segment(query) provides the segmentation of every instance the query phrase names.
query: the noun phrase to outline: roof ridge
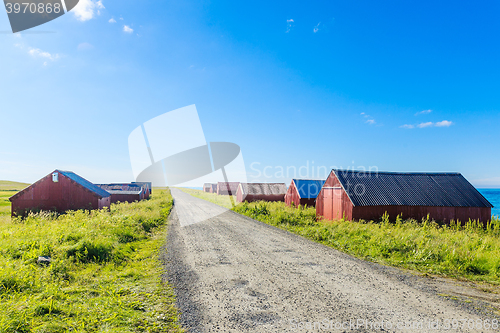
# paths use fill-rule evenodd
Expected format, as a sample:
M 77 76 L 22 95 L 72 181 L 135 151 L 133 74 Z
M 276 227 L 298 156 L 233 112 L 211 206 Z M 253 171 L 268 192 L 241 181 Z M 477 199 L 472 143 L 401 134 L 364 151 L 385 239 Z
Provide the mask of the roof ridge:
M 400 172 L 378 171 L 356 170 L 346 169 L 332 169 L 332 171 L 337 172 L 342 172 L 349 173 L 347 172 L 356 173 L 385 174 L 389 174 L 396 175 L 394 174 L 407 175 L 461 175 L 461 173 L 459 172 Z

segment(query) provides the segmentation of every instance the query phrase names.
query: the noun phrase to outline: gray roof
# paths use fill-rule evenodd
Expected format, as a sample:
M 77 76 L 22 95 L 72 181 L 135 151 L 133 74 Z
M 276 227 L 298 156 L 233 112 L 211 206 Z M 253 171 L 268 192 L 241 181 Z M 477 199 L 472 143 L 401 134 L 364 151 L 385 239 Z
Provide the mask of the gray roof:
M 347 170 L 332 170 L 340 182 L 354 206 L 391 206 L 395 205 L 416 206 L 461 207 L 494 207 L 459 173 L 405 173 L 383 172 L 370 172 Z
M 102 189 L 98 186 L 92 183 L 80 176 L 70 171 L 64 171 L 56 170 L 53 172 L 57 172 L 63 175 L 72 180 L 78 184 L 102 198 L 111 196 L 110 195 L 107 191 L 106 191 Z
M 95 194 L 101 198 L 109 197 L 110 195 L 108 192 L 102 189 L 98 186 L 90 182 L 76 174 L 70 171 L 64 171 L 56 170 L 48 175 L 49 176 L 57 172 L 72 180 L 89 191 Z M 35 186 L 43 179 L 47 177 L 47 176 L 20 191 L 8 199 L 12 201 L 23 194 L 22 193 Z
M 131 184 L 100 184 L 96 186 L 98 186 L 104 190 L 111 194 L 140 194 L 142 193 L 144 188 L 142 187 L 138 184 L 133 183 Z
M 282 183 L 241 183 L 240 185 L 244 194 L 246 195 L 250 194 L 251 195 L 282 195 L 286 194 L 287 190 L 286 184 Z
M 142 190 L 134 191 L 115 190 L 108 190 L 107 192 L 113 195 L 114 194 L 134 195 L 138 195 L 142 193 Z
M 217 185 L 218 189 L 219 189 L 222 191 L 228 191 L 228 185 L 229 187 L 229 191 L 233 193 L 234 194 L 236 193 L 238 186 L 241 183 L 237 182 L 218 182 Z
M 141 186 L 146 189 L 151 190 L 152 186 L 152 182 L 134 182 L 130 183 L 133 185 L 137 185 Z

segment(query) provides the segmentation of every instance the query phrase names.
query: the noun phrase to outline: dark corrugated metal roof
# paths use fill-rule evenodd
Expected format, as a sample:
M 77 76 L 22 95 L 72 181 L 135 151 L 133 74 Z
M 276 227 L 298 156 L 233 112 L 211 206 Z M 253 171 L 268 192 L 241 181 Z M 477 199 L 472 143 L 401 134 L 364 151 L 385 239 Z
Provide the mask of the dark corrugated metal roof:
M 275 195 L 286 194 L 287 190 L 286 184 L 282 183 L 241 183 L 243 194 L 248 195 L 248 194 L 255 195 Z
M 332 170 L 347 193 L 354 206 L 369 206 L 390 205 L 419 206 L 458 207 L 494 207 L 459 173 L 404 173 L 382 172 L 370 172 L 347 170 Z
M 297 179 L 293 179 L 292 181 L 294 182 L 299 194 L 300 199 L 301 198 L 316 198 L 319 193 L 325 182 L 324 180 L 317 180 Z
M 133 182 L 130 184 L 134 185 L 138 185 L 146 189 L 151 189 L 152 187 L 152 182 Z
M 101 188 L 111 194 L 141 194 L 144 188 L 137 184 L 99 184 L 95 186 L 97 186 Z
M 109 197 L 110 195 L 108 192 L 102 189 L 96 185 L 92 183 L 78 175 L 70 171 L 63 171 L 57 170 L 54 172 L 58 172 L 63 175 L 69 178 L 88 190 L 94 193 L 103 198 L 105 197 Z
M 138 195 L 142 193 L 142 190 L 123 190 L 108 190 L 107 192 L 111 194 L 116 194 L 133 195 Z
M 223 191 L 227 191 L 228 186 L 229 186 L 229 190 L 234 194 L 236 194 L 237 189 L 239 184 L 241 184 L 238 182 L 218 182 L 217 187 Z

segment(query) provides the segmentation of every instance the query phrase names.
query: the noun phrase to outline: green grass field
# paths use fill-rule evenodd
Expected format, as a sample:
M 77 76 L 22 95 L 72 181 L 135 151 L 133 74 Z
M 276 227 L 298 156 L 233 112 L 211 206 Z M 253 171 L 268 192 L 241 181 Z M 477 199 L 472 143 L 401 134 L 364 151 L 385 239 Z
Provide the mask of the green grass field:
M 15 182 L 8 181 L 4 181 L 0 180 L 0 191 L 19 191 L 30 185 L 31 184 Z
M 238 204 L 233 210 L 238 213 L 291 232 L 350 254 L 360 258 L 401 268 L 415 270 L 423 273 L 491 283 L 496 285 L 500 284 L 500 221 L 497 217 L 485 228 L 475 223 L 454 224 L 441 226 L 432 221 L 399 220 L 392 224 L 386 218 L 376 222 L 326 221 L 316 221 L 315 208 L 291 208 L 280 202 L 255 202 Z M 217 203 L 212 197 L 198 192 L 198 197 Z
M 30 185 L 29 184 L 21 183 L 6 181 L 0 181 L 0 216 L 10 214 L 11 209 L 10 208 L 10 202 L 8 198 L 14 195 L 14 194 Z
M 110 211 L 72 212 L 59 216 L 47 214 L 34 215 L 23 220 L 10 218 L 8 214 L 0 214 L 0 332 L 183 332 L 178 323 L 178 317 L 173 290 L 162 278 L 164 269 L 160 259 L 160 252 L 165 243 L 167 218 L 172 206 L 172 199 L 168 191 L 155 191 L 151 199 L 137 203 L 112 205 Z M 47 266 L 37 264 L 38 256 L 50 256 L 53 261 Z

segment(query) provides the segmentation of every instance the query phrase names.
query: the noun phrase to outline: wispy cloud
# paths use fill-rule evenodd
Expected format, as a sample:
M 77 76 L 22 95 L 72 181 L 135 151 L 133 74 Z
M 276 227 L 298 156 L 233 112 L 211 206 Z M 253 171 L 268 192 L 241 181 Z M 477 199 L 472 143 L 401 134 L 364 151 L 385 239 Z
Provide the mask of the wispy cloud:
M 434 123 L 432 122 L 423 122 L 425 123 L 421 123 L 416 126 L 419 128 L 424 128 L 434 126 Z
M 453 123 L 452 121 L 444 120 L 443 121 L 437 122 L 436 123 L 432 122 L 423 122 L 419 124 L 415 125 L 409 124 L 405 124 L 399 127 L 401 128 L 408 129 L 419 128 L 438 127 L 448 127 L 454 124 Z
M 321 22 L 320 22 L 314 27 L 313 32 L 316 33 L 320 30 L 319 25 L 320 27 Z
M 48 52 L 40 50 L 41 49 L 35 48 L 29 48 L 28 53 L 30 55 L 34 58 L 39 59 L 45 60 L 43 64 L 45 66 L 49 65 L 47 61 L 55 61 L 59 59 L 61 55 L 57 54 L 52 54 Z
M 15 47 L 20 48 L 18 49 L 28 52 L 26 53 L 32 57 L 32 58 L 44 61 L 42 65 L 48 65 L 48 61 L 55 61 L 63 57 L 59 54 L 55 53 L 51 53 L 41 50 L 41 49 L 29 46 L 22 42 L 14 44 Z
M 116 23 L 117 21 L 113 18 L 112 18 L 107 22 L 112 23 Z
M 58 55 L 53 55 L 48 52 L 46 52 L 36 48 L 30 48 L 30 50 L 28 52 L 30 55 L 36 58 L 38 57 L 45 58 L 50 60 L 54 60 L 58 58 Z
M 453 123 L 453 122 L 445 120 L 443 120 L 443 121 L 435 123 L 435 126 L 438 127 L 448 127 L 454 124 Z
M 424 110 L 416 113 L 415 116 L 421 115 L 428 114 L 432 112 L 432 110 L 428 109 L 429 110 Z
M 124 32 L 129 33 L 133 33 L 134 30 L 130 27 L 128 25 L 124 25 L 123 30 Z
M 365 119 L 365 123 L 367 123 L 371 125 L 375 125 L 376 123 L 375 119 L 369 115 L 364 112 L 361 113 L 361 114 Z
M 286 33 L 289 33 L 293 27 L 294 21 L 293 19 L 287 19 L 287 28 Z
M 93 18 L 97 15 L 100 15 L 100 10 L 105 8 L 101 0 L 96 1 L 94 0 L 80 0 L 76 7 L 71 11 L 76 17 L 80 21 L 87 21 Z

